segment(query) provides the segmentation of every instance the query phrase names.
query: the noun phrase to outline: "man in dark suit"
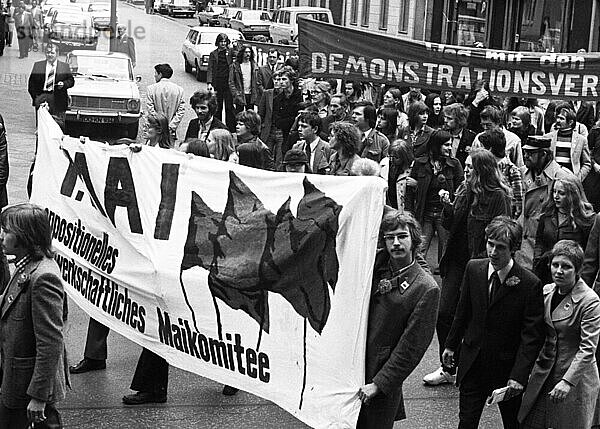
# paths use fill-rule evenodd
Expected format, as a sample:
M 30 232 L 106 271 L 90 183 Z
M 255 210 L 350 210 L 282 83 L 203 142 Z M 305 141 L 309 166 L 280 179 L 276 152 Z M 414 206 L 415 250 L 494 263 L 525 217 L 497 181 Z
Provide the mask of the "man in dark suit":
M 194 93 L 190 99 L 190 105 L 198 116 L 189 122 L 184 141 L 195 139 L 199 139 L 205 142 L 211 130 L 216 129 L 228 129 L 215 115 L 217 108 L 217 102 L 215 96 L 211 93 L 203 90 L 199 90 Z
M 16 9 L 14 16 L 20 55 L 19 59 L 27 58 L 29 50 L 33 43 L 34 20 L 32 15 L 26 8 L 25 4 L 22 0 Z
M 235 111 L 233 104 L 233 98 L 229 86 L 229 69 L 234 57 L 229 38 L 226 33 L 222 33 L 217 36 L 215 44 L 218 48 L 210 53 L 207 69 L 207 90 L 216 92 L 217 108 L 215 116 L 221 120 L 222 117 L 223 104 L 225 107 L 225 122 L 230 132 L 234 133 L 236 124 Z
M 32 99 L 32 104 L 37 110 L 42 103 L 47 102 L 50 114 L 60 123 L 64 124 L 65 112 L 68 105 L 68 95 L 67 90 L 74 86 L 74 79 L 68 64 L 57 59 L 58 55 L 58 49 L 56 45 L 50 43 L 45 46 L 46 60 L 35 62 L 28 83 L 28 91 Z
M 520 245 L 522 229 L 517 221 L 504 216 L 498 216 L 491 221 L 486 230 L 488 258 L 468 261 L 463 280 L 460 299 L 442 358 L 444 365 L 454 366 L 454 353 L 460 345 L 457 379 L 460 389 L 459 412 L 459 429 L 477 429 L 486 399 L 494 390 L 508 386 L 508 398 L 499 403 L 504 429 L 519 429 L 517 417 L 521 402 L 521 395 L 545 338 L 543 317 L 544 307 L 541 282 L 533 273 L 517 264 L 512 257 Z
M 257 73 L 257 77 L 258 99 L 259 101 L 265 89 L 274 89 L 273 73 L 280 68 L 280 64 L 278 64 L 279 58 L 279 52 L 275 48 L 271 48 L 268 52 L 267 60 L 267 64 L 258 68 Z
M 366 384 L 359 389 L 359 397 L 363 403 L 358 420 L 357 429 L 392 429 L 394 421 L 406 418 L 402 393 L 402 384 L 419 363 L 432 340 L 435 328 L 440 291 L 436 282 L 416 261 L 416 255 L 421 243 L 421 227 L 412 215 L 394 210 L 389 210 L 384 216 L 380 228 L 386 248 L 377 255 L 374 270 L 367 336 L 366 355 Z
M 117 28 L 117 32 L 118 34 L 115 40 L 115 47 L 114 52 L 120 52 L 126 54 L 130 57 L 132 63 L 132 67 L 136 67 L 136 55 L 135 44 L 134 40 L 131 36 L 127 34 L 127 26 L 120 24 Z
M 298 122 L 298 131 L 302 140 L 293 145 L 292 149 L 299 149 L 306 153 L 311 172 L 318 174 L 327 174 L 329 167 L 329 161 L 332 151 L 328 143 L 320 138 L 319 135 L 321 124 L 321 120 L 316 112 L 305 112 L 300 115 Z
M 573 102 L 573 108 L 576 113 L 576 121 L 585 125 L 588 131 L 594 126 L 596 115 L 594 108 L 594 103 L 590 101 L 580 101 L 578 100 Z

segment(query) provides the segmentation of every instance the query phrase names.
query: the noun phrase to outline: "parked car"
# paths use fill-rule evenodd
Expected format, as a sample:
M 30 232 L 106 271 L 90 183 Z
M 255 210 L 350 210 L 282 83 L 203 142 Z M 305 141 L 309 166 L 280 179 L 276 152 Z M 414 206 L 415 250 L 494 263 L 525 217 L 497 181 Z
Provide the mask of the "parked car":
M 68 10 L 69 11 L 56 10 L 48 27 L 48 35 L 51 42 L 59 46 L 60 51 L 76 49 L 90 49 L 95 50 L 98 42 L 98 32 L 94 27 L 91 16 L 87 13 Z
M 199 24 L 202 25 L 216 26 L 220 25 L 218 18 L 224 11 L 224 7 L 220 6 L 214 6 L 208 5 L 204 11 L 198 12 L 197 17 L 198 15 Z
M 216 49 L 215 42 L 218 34 L 223 33 L 227 34 L 229 38 L 232 42 L 240 40 L 245 40 L 241 32 L 231 29 L 215 27 L 205 27 L 197 26 L 190 29 L 182 46 L 182 53 L 184 61 L 184 68 L 187 73 L 192 73 L 195 69 L 196 78 L 199 82 L 205 80 L 210 52 Z
M 308 18 L 332 24 L 333 20 L 331 10 L 319 7 L 307 7 L 283 7 L 274 12 L 269 29 L 270 37 L 273 43 L 296 43 L 298 32 L 298 17 Z
M 76 13 L 85 12 L 84 8 L 79 4 L 74 4 L 70 3 L 68 4 L 61 4 L 52 6 L 47 9 L 46 12 L 42 14 L 43 20 L 43 25 L 50 24 L 55 13 L 59 10 L 64 11 L 62 12 L 71 11 Z
M 124 0 L 127 2 L 125 3 L 134 4 L 139 4 L 143 5 L 145 4 L 145 0 Z
M 95 28 L 100 29 L 106 29 L 110 27 L 110 3 L 106 2 L 95 2 L 89 4 L 87 11 L 92 17 L 93 23 Z
M 66 114 L 66 124 L 67 130 L 79 123 L 108 124 L 112 127 L 119 126 L 123 129 L 123 135 L 134 140 L 137 135 L 139 122 L 141 115 L 140 93 L 137 83 L 140 79 L 134 77 L 131 61 L 127 55 L 122 53 L 78 50 L 74 50 L 68 54 L 66 60 L 70 67 L 75 79 L 75 85 L 69 89 L 69 104 Z
M 225 7 L 223 12 L 218 18 L 219 24 L 221 27 L 228 28 L 230 27 L 230 19 L 239 11 L 244 10 L 248 10 L 246 9 L 239 8 L 233 7 Z
M 170 0 L 154 0 L 154 11 L 161 14 L 167 14 L 168 11 L 167 7 L 169 3 L 170 5 Z
M 230 28 L 240 31 L 246 39 L 251 40 L 255 36 L 261 35 L 269 37 L 269 29 L 271 17 L 268 12 L 257 10 L 242 10 L 237 12 L 235 16 L 230 21 Z
M 187 16 L 191 18 L 195 15 L 195 7 L 190 2 L 190 0 L 170 0 L 170 2 L 167 6 L 167 14 L 172 17 L 179 15 Z
M 48 9 L 55 7 L 59 5 L 69 5 L 71 4 L 70 0 L 45 0 L 41 5 L 42 11 L 44 14 L 47 13 Z

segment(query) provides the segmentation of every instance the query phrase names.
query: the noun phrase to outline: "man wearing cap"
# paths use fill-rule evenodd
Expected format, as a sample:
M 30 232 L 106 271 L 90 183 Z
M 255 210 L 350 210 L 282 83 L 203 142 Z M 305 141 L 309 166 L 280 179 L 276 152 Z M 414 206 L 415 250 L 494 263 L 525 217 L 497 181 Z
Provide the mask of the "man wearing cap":
M 317 174 L 327 174 L 329 167 L 329 161 L 332 151 L 328 143 L 319 137 L 321 123 L 321 119 L 316 112 L 305 112 L 300 115 L 298 122 L 298 130 L 302 140 L 293 145 L 293 149 L 298 149 L 305 153 L 309 162 L 310 170 Z
M 539 220 L 543 207 L 550 197 L 551 186 L 554 180 L 569 177 L 575 178 L 571 171 L 559 165 L 554 159 L 553 151 L 551 147 L 551 139 L 547 137 L 530 136 L 523 148 L 524 167 L 521 167 L 524 194 L 521 224 L 523 225 L 523 237 L 520 254 L 520 263 L 527 268 L 532 269 L 535 240 Z
M 302 149 L 293 148 L 287 152 L 282 163 L 284 167 L 286 172 L 301 173 L 311 173 L 311 171 L 306 153 Z
M 586 138 L 575 131 L 576 119 L 576 114 L 574 110 L 565 106 L 556 111 L 556 121 L 554 126 L 555 130 L 545 135 L 545 137 L 550 139 L 555 161 L 560 165 L 568 169 L 575 174 L 580 181 L 583 181 L 591 169 L 591 162 L 590 153 Z

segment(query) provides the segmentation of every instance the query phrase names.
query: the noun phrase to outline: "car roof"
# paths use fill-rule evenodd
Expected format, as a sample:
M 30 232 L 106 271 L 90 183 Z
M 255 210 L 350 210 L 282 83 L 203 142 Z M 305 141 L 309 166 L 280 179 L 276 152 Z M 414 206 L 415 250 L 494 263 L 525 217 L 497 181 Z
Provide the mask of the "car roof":
M 127 54 L 119 52 L 94 51 L 90 50 L 74 50 L 70 52 L 73 55 L 82 56 L 105 57 L 111 57 L 129 59 L 129 57 Z
M 320 7 L 302 6 L 291 6 L 289 7 L 284 7 L 277 9 L 280 10 L 288 11 L 292 12 L 294 11 L 311 12 L 326 12 L 331 10 L 329 9 Z
M 195 26 L 190 28 L 192 30 L 199 31 L 197 32 L 204 33 L 215 33 L 236 34 L 242 34 L 237 30 L 228 28 L 218 27 Z

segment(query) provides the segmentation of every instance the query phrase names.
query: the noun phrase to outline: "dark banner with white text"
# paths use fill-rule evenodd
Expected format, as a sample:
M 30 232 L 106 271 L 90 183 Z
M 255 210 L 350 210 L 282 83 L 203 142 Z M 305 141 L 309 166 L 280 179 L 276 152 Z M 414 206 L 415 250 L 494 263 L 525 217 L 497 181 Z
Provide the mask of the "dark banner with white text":
M 525 96 L 533 98 L 594 99 L 598 98 L 600 67 L 600 55 L 585 53 L 558 53 L 518 52 L 445 45 L 428 42 L 412 41 L 348 28 L 306 19 L 299 19 L 299 41 L 301 76 L 323 79 L 340 79 L 403 86 L 408 86 L 434 90 L 470 91 L 478 79 L 486 81 L 492 94 L 507 96 Z

